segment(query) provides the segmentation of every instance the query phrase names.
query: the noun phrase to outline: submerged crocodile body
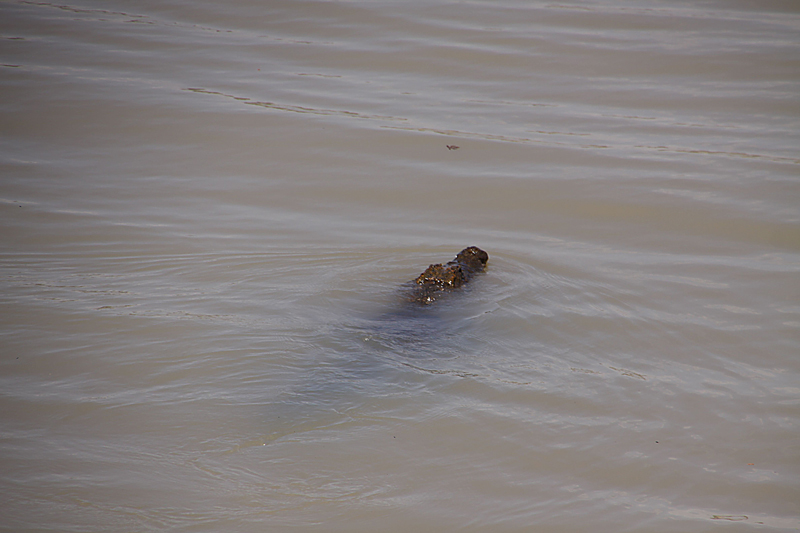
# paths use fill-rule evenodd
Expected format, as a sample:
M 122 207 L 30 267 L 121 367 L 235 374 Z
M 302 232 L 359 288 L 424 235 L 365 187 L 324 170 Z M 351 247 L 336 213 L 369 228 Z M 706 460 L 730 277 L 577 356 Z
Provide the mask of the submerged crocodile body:
M 315 355 L 313 360 L 322 359 L 326 364 L 313 364 L 304 382 L 295 387 L 287 387 L 276 395 L 269 417 L 269 432 L 263 438 L 265 444 L 302 431 L 311 431 L 329 426 L 333 416 L 345 420 L 349 408 L 338 409 L 334 406 L 368 405 L 361 396 L 367 391 L 379 391 L 383 394 L 405 394 L 404 380 L 396 381 L 398 372 L 412 371 L 439 374 L 467 375 L 458 369 L 450 370 L 443 361 L 458 353 L 471 350 L 472 335 L 448 335 L 470 322 L 462 318 L 442 317 L 432 303 L 461 288 L 487 267 L 488 253 L 474 246 L 464 249 L 451 261 L 445 264 L 432 264 L 415 279 L 405 283 L 400 291 L 400 305 L 392 305 L 390 310 L 378 316 L 363 317 L 351 327 L 335 328 L 333 343 L 326 342 L 322 355 Z M 351 350 L 354 332 L 362 349 Z
M 445 264 L 432 264 L 419 276 L 415 279 L 409 290 L 408 299 L 412 302 L 424 305 L 428 304 L 436 300 L 446 293 L 465 284 L 476 274 L 484 271 L 488 260 L 488 254 L 476 246 L 471 246 L 458 253 L 455 259 Z

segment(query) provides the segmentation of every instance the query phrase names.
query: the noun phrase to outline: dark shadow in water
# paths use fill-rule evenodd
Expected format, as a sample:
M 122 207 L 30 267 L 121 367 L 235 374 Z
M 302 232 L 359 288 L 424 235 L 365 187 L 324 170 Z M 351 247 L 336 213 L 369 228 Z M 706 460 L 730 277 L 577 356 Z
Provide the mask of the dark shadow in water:
M 442 368 L 442 362 L 457 358 L 471 349 L 471 336 L 467 333 L 472 321 L 462 312 L 469 303 L 471 286 L 455 291 L 437 291 L 434 298 L 422 301 L 409 297 L 420 293 L 412 283 L 401 286 L 395 296 L 395 301 L 388 310 L 369 317 L 339 317 L 338 324 L 325 330 L 318 338 L 320 355 L 313 358 L 313 365 L 304 371 L 303 383 L 281 393 L 270 403 L 265 422 L 267 431 L 263 438 L 264 444 L 289 436 L 341 425 L 364 417 L 366 412 L 373 416 L 382 416 L 382 405 L 395 404 L 393 400 L 418 394 L 434 376 L 448 374 L 460 377 L 470 377 L 467 373 Z

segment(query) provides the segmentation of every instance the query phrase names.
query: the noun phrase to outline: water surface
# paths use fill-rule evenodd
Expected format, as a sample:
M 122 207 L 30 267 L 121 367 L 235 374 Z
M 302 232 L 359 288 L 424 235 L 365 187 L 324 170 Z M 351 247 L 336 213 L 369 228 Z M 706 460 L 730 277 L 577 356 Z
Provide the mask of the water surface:
M 0 435 L 0 528 L 10 531 L 602 531 L 792 531 L 800 529 L 800 277 L 800 12 L 792 2 L 482 2 L 159 1 L 58 3 L 6 0 L 0 2 Z M 462 292 L 416 314 L 398 311 L 398 290 L 431 263 L 447 261 L 468 244 L 489 252 L 489 269 Z

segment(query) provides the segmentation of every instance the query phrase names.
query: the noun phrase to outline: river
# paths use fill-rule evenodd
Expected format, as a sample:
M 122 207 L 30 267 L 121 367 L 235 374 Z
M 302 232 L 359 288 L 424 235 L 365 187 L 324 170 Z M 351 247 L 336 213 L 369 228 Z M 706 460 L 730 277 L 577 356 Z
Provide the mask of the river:
M 255 532 L 278 531 L 706 532 L 797 531 L 800 525 L 800 11 L 795 1 L 539 0 L 280 0 L 0 1 L 0 17 L 0 529 L 7 531 Z M 488 269 L 451 297 L 415 311 L 400 309 L 399 290 L 432 263 L 446 262 L 471 244 L 489 252 Z

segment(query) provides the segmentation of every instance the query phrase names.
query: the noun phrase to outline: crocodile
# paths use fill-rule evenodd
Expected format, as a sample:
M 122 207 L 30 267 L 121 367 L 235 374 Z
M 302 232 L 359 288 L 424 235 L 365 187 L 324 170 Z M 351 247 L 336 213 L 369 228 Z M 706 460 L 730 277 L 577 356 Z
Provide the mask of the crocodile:
M 382 390 L 381 394 L 405 394 L 404 380 L 398 380 L 398 373 L 410 368 L 417 372 L 462 375 L 459 370 L 438 370 L 436 360 L 446 358 L 467 348 L 468 336 L 447 334 L 449 327 L 456 327 L 463 322 L 453 321 L 439 315 L 434 302 L 456 291 L 486 269 L 488 254 L 479 248 L 470 246 L 461 251 L 453 260 L 445 264 L 432 264 L 415 279 L 407 282 L 401 288 L 399 306 L 393 305 L 390 311 L 378 316 L 360 320 L 351 328 L 341 328 L 334 342 L 328 346 L 349 346 L 350 332 L 355 331 L 362 341 L 358 344 L 362 349 L 340 349 L 329 355 L 314 355 L 313 360 L 322 359 L 326 364 L 312 364 L 303 384 L 281 390 L 274 399 L 268 420 L 269 429 L 263 440 L 264 445 L 286 436 L 330 426 L 332 420 L 345 420 L 349 408 L 339 409 L 330 406 L 340 404 L 349 406 L 369 404 L 360 395 L 369 390 Z M 391 390 L 387 393 L 387 379 Z
M 455 259 L 445 264 L 432 264 L 411 283 L 406 296 L 408 301 L 423 305 L 430 304 L 449 292 L 462 286 L 469 281 L 477 274 L 484 271 L 488 260 L 488 254 L 476 246 L 470 246 L 458 253 Z

